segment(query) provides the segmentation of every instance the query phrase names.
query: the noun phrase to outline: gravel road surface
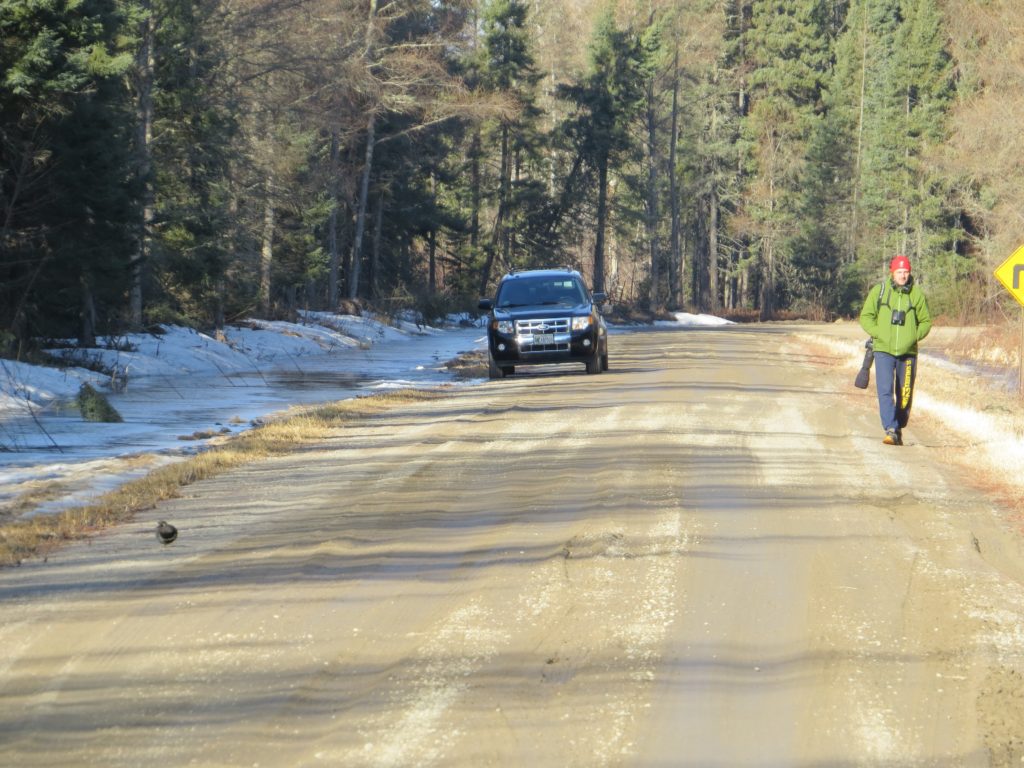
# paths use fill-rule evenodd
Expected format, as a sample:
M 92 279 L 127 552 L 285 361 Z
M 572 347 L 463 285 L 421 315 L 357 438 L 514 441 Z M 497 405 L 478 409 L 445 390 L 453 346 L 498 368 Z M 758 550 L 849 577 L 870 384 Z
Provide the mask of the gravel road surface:
M 0 764 L 12 766 L 1007 766 L 1024 762 L 1024 557 L 1004 513 L 954 461 L 958 443 L 924 418 L 912 420 L 903 448 L 883 446 L 873 395 L 852 388 L 852 370 L 790 324 L 628 333 L 612 337 L 609 372 L 593 377 L 568 368 L 453 389 L 440 399 L 369 411 L 320 445 L 199 483 L 134 521 L 0 574 Z M 179 527 L 178 541 L 162 547 L 153 533 L 159 518 Z

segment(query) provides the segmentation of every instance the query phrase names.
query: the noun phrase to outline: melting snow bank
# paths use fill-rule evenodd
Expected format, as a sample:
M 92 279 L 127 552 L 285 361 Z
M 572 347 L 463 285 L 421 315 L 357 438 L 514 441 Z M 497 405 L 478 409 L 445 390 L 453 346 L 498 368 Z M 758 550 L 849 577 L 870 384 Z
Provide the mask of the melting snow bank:
M 452 317 L 450 327 L 440 329 L 410 322 L 385 323 L 375 318 L 306 312 L 298 323 L 251 320 L 225 328 L 218 338 L 186 328 L 165 326 L 154 332 L 103 339 L 99 348 L 55 348 L 49 353 L 68 364 L 60 369 L 0 360 L 0 514 L 43 515 L 88 502 L 160 465 L 196 453 L 219 436 L 244 431 L 267 416 L 295 405 L 311 405 L 390 389 L 437 386 L 454 380 L 446 362 L 483 344 L 482 331 L 466 317 Z M 73 402 L 84 382 L 107 394 L 113 407 L 125 418 L 122 424 L 99 424 L 82 421 Z M 24 512 L 10 503 L 27 493 L 50 499 Z
M 441 333 L 439 329 L 407 321 L 389 325 L 375 318 L 314 312 L 301 313 L 303 323 L 251 320 L 225 328 L 220 338 L 183 327 L 161 326 L 157 332 L 102 338 L 96 348 L 63 347 L 47 350 L 52 357 L 65 363 L 66 367 L 52 368 L 0 360 L 0 417 L 11 411 L 20 412 L 75 397 L 83 383 L 113 389 L 124 387 L 127 382 L 146 377 L 180 377 L 192 374 L 228 374 L 266 370 L 272 367 L 299 367 L 300 360 L 350 349 L 368 349 L 378 344 Z
M 655 321 L 655 326 L 676 326 L 680 325 L 689 326 L 713 326 L 734 324 L 734 322 L 729 320 L 707 315 L 698 315 L 682 312 L 674 313 L 675 321 Z

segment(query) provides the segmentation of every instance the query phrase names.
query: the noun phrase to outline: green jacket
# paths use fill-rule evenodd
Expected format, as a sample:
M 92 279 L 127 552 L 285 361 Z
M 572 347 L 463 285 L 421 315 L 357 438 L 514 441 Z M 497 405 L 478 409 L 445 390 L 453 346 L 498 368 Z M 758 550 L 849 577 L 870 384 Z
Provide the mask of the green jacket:
M 872 337 L 874 351 L 898 356 L 917 353 L 918 342 L 925 338 L 931 329 L 932 321 L 923 292 L 913 281 L 912 276 L 906 286 L 897 286 L 890 277 L 872 288 L 867 297 L 859 317 L 860 326 Z M 892 324 L 892 317 L 895 311 L 905 312 L 904 324 Z

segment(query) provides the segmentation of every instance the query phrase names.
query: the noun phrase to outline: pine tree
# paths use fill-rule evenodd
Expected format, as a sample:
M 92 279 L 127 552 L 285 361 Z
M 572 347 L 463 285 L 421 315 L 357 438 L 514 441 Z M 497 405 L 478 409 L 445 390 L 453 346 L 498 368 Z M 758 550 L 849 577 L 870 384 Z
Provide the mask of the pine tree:
M 847 250 L 856 254 L 858 263 L 851 276 L 863 284 L 873 279 L 896 251 L 940 261 L 951 249 L 955 216 L 948 202 L 947 182 L 929 168 L 929 148 L 944 141 L 946 115 L 952 94 L 951 65 L 935 0 L 861 0 L 852 5 L 847 30 L 837 45 L 837 64 L 830 92 L 830 108 L 836 130 L 844 131 L 854 152 L 848 165 L 853 183 Z
M 212 37 L 219 28 L 211 17 L 212 7 L 180 0 L 168 0 L 155 10 L 161 15 L 155 39 L 153 151 L 155 202 L 154 240 L 149 268 L 147 315 L 148 319 L 211 326 L 219 303 L 219 283 L 228 270 L 230 220 L 229 170 L 234 153 L 238 106 L 230 100 L 231 91 L 222 80 L 227 51 L 213 43 Z
M 751 69 L 750 86 L 751 109 L 743 124 L 744 135 L 751 149 L 749 157 L 751 181 L 746 197 L 746 209 L 753 222 L 760 264 L 761 287 L 759 304 L 762 316 L 771 316 L 777 307 L 788 300 L 784 293 L 791 275 L 792 239 L 798 230 L 801 192 L 806 166 L 806 155 L 816 113 L 820 110 L 823 87 L 830 65 L 830 6 L 823 0 L 763 0 L 754 3 L 751 27 L 746 33 L 744 43 Z
M 689 244 L 689 302 L 695 309 L 714 312 L 724 305 L 730 308 L 748 305 L 747 289 L 750 269 L 749 246 L 750 237 L 743 212 L 741 191 L 745 182 L 743 159 L 748 155 L 750 146 L 741 133 L 741 124 L 749 108 L 748 81 L 748 57 L 745 50 L 746 32 L 750 23 L 750 8 L 747 0 L 731 0 L 716 9 L 721 29 L 721 40 L 702 44 L 708 46 L 703 59 L 691 64 L 685 61 L 681 93 L 681 121 L 676 174 L 682 187 L 677 197 L 690 203 L 675 215 L 674 239 L 681 241 L 685 234 Z M 679 271 L 684 272 L 684 260 L 680 244 Z M 681 280 L 678 293 L 680 300 L 684 299 L 685 286 Z
M 129 156 L 131 113 L 123 78 L 132 63 L 126 47 L 132 41 L 123 31 L 130 8 L 109 0 L 89 0 L 73 4 L 52 0 L 29 4 L 5 0 L 0 5 L 0 225 L 0 319 L 14 348 L 19 350 L 30 336 L 77 335 L 83 343 L 91 342 L 98 324 L 118 326 L 119 299 L 127 281 L 126 261 L 134 203 Z
M 932 279 L 939 278 L 940 266 L 948 286 L 955 285 L 957 267 L 950 267 L 956 215 L 950 204 L 950 182 L 934 165 L 930 157 L 932 148 L 944 144 L 948 135 L 948 110 L 954 93 L 951 57 L 946 49 L 946 36 L 940 11 L 935 0 L 909 0 L 898 46 L 908 82 L 905 99 L 908 141 L 907 162 L 913 185 L 913 193 L 907 196 L 909 202 L 905 225 L 907 244 L 903 250 L 917 256 L 925 273 Z
M 827 113 L 815 121 L 808 143 L 803 184 L 797 204 L 797 235 L 791 240 L 795 310 L 802 310 L 819 319 L 825 319 L 837 312 L 850 311 L 849 302 L 860 300 L 859 285 L 851 297 L 846 272 L 848 260 L 844 258 L 842 222 L 849 216 L 851 202 L 847 180 L 852 154 L 847 135 L 833 124 L 832 115 Z
M 493 230 L 483 247 L 485 255 L 481 270 L 479 291 L 486 293 L 496 258 L 507 268 L 526 266 L 515 251 L 522 241 L 538 245 L 538 240 L 525 230 L 539 222 L 535 213 L 546 205 L 546 196 L 533 178 L 545 141 L 538 129 L 537 85 L 541 77 L 537 71 L 527 26 L 530 11 L 528 4 L 519 0 L 492 0 L 483 6 L 481 22 L 482 36 L 473 70 L 479 87 L 506 101 L 509 107 L 505 113 L 480 127 L 481 151 L 496 153 L 495 173 L 482 173 L 477 182 L 484 185 L 478 192 L 479 198 L 493 207 Z M 529 249 L 525 258 L 544 258 L 536 249 Z
M 561 96 L 574 104 L 577 113 L 568 120 L 566 130 L 578 154 L 596 174 L 596 220 L 592 286 L 595 291 L 605 291 L 605 240 L 609 217 L 608 206 L 609 181 L 616 164 L 635 144 L 630 125 L 643 108 L 645 94 L 644 83 L 647 77 L 649 63 L 646 58 L 641 38 L 632 31 L 617 28 L 612 12 L 609 8 L 598 18 L 590 48 L 590 67 L 580 83 L 561 88 Z

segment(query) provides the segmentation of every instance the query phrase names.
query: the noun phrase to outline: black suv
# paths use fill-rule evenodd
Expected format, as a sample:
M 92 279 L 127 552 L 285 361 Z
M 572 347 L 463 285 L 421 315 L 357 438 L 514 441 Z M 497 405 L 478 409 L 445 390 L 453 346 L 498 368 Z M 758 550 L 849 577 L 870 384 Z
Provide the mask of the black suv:
M 499 378 L 514 373 L 516 364 L 584 363 L 588 374 L 596 374 L 608 369 L 607 327 L 598 307 L 607 299 L 603 292 L 590 294 L 578 271 L 567 269 L 545 269 L 510 273 L 501 279 L 494 299 L 481 299 L 479 309 L 488 311 L 489 378 Z

